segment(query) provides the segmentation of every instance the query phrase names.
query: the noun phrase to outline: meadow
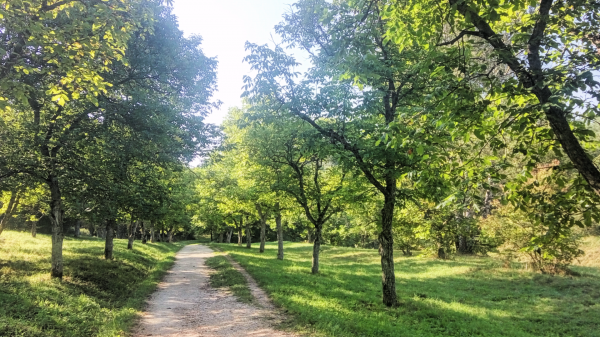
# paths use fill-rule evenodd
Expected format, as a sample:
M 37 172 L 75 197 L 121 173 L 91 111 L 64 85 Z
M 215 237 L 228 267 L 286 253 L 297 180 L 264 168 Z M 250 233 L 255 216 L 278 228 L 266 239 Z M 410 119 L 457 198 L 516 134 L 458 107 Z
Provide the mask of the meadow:
M 285 261 L 276 260 L 277 247 L 275 243 L 267 243 L 265 254 L 260 254 L 257 247 L 248 249 L 232 244 L 213 244 L 227 253 L 243 266 L 269 294 L 273 300 L 289 317 L 287 328 L 303 332 L 309 335 L 334 336 L 518 336 L 600 336 L 600 268 L 590 260 L 583 266 L 572 267 L 581 276 L 558 276 L 544 275 L 525 270 L 521 264 L 507 265 L 497 257 L 458 256 L 450 260 L 440 260 L 427 257 L 395 257 L 397 285 L 400 304 L 397 308 L 387 308 L 381 302 L 380 264 L 377 250 L 372 250 L 324 246 L 321 255 L 321 274 L 310 275 L 312 245 L 303 243 L 285 243 Z M 597 239 L 585 243 L 596 245 Z
M 49 235 L 38 235 L 33 239 L 29 233 L 5 231 L 0 238 L 0 336 L 58 336 L 62 337 L 101 336 L 122 336 L 130 329 L 145 301 L 174 261 L 175 252 L 190 242 L 142 244 L 136 240 L 133 250 L 127 251 L 127 240 L 115 239 L 114 260 L 108 261 L 103 258 L 104 240 L 95 238 L 65 238 L 64 249 L 65 276 L 62 281 L 49 279 L 51 239 Z

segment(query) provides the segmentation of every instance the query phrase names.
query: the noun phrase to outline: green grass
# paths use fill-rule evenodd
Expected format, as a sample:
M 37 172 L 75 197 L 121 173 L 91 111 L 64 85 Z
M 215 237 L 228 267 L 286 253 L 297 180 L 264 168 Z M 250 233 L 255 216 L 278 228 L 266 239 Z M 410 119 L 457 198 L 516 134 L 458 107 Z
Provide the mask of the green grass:
M 231 265 L 231 263 L 223 256 L 215 256 L 206 260 L 205 264 L 216 271 L 210 275 L 210 285 L 214 288 L 228 288 L 241 302 L 248 303 L 254 302 L 254 298 L 248 286 L 247 281 L 243 275 Z
M 379 258 L 376 250 L 369 250 L 324 246 L 321 255 L 321 275 L 310 275 L 312 245 L 299 243 L 285 243 L 285 261 L 276 260 L 276 243 L 268 243 L 264 254 L 259 254 L 258 248 L 248 249 L 226 244 L 214 245 L 225 251 L 244 267 L 269 294 L 276 304 L 287 310 L 293 321 L 291 327 L 315 335 L 338 336 L 588 336 L 600 336 L 600 278 L 597 267 L 578 267 L 578 271 L 585 271 L 581 277 L 539 275 L 519 269 L 502 268 L 502 261 L 489 257 L 458 257 L 454 260 L 444 261 L 421 257 L 396 257 L 397 291 L 401 305 L 397 308 L 387 308 L 381 304 L 381 274 Z
M 27 233 L 5 231 L 0 238 L 0 336 L 119 336 L 129 329 L 143 306 L 148 295 L 154 291 L 158 282 L 174 261 L 175 253 L 186 244 L 191 242 L 142 244 L 136 240 L 133 251 L 126 251 L 127 241 L 115 239 L 115 258 L 112 262 L 103 259 L 104 241 L 96 238 L 65 238 L 64 247 L 65 274 L 63 281 L 53 280 L 49 278 L 51 243 L 50 236 L 42 235 L 33 238 Z

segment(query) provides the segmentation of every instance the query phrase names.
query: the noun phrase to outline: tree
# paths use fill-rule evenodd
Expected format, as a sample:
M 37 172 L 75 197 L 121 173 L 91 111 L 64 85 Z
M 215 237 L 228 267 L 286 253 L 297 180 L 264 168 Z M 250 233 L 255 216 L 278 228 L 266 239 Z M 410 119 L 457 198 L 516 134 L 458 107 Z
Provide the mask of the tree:
M 511 124 L 534 130 L 542 123 L 550 125 L 551 132 L 537 132 L 539 137 L 544 137 L 552 145 L 559 144 L 574 166 L 596 194 L 600 194 L 600 172 L 584 145 L 590 134 L 581 121 L 589 121 L 600 113 L 597 104 L 599 83 L 593 73 L 599 69 L 599 41 L 597 33 L 600 29 L 600 3 L 596 1 L 575 0 L 563 1 L 548 0 L 515 2 L 511 1 L 488 1 L 484 2 L 449 0 L 443 2 L 424 0 L 390 1 L 386 11 L 389 22 L 389 36 L 401 49 L 414 43 L 445 53 L 457 48 L 464 48 L 466 59 L 474 60 L 482 56 L 493 60 L 493 68 L 488 70 L 486 63 L 471 69 L 475 72 L 487 72 L 481 79 L 488 100 L 508 96 L 510 100 L 518 100 L 527 105 L 522 109 L 513 109 Z M 483 44 L 487 49 L 483 55 L 477 44 Z
M 336 163 L 331 151 L 331 146 L 324 141 L 322 136 L 306 123 L 283 115 L 275 118 L 267 114 L 266 118 L 262 119 L 262 123 L 249 124 L 245 136 L 245 147 L 260 167 L 268 168 L 274 175 L 272 189 L 284 192 L 290 195 L 303 210 L 305 215 L 315 228 L 315 238 L 313 248 L 312 273 L 316 275 L 319 271 L 319 258 L 323 227 L 328 220 L 342 209 L 346 173 L 343 167 Z M 260 116 L 249 116 L 256 118 Z
M 15 96 L 8 99 L 11 104 L 1 111 L 3 124 L 10 123 L 12 128 L 5 135 L 16 136 L 14 146 L 0 164 L 0 177 L 24 173 L 46 182 L 51 192 L 51 214 L 53 229 L 52 277 L 62 277 L 63 194 L 61 184 L 71 184 L 103 191 L 105 206 L 111 217 L 116 216 L 117 207 L 109 207 L 108 202 L 117 202 L 108 191 L 118 193 L 118 188 L 106 185 L 119 182 L 127 165 L 137 160 L 162 164 L 191 158 L 207 140 L 206 132 L 210 130 L 200 122 L 213 105 L 209 100 L 214 88 L 216 62 L 204 56 L 199 48 L 200 38 L 185 39 L 168 8 L 154 2 L 145 2 L 123 9 L 118 1 L 111 7 L 104 2 L 90 1 L 61 1 L 52 6 L 42 1 L 39 8 L 54 11 L 46 14 L 48 21 L 41 25 L 47 30 L 38 32 L 47 37 L 52 35 L 49 31 L 59 32 L 58 39 L 47 46 L 39 46 L 40 53 L 26 53 L 26 62 L 33 67 L 17 75 L 19 88 L 9 91 Z M 22 27 L 11 21 L 5 32 L 20 36 Z M 110 158 L 108 154 L 118 148 L 126 151 L 121 155 Z M 131 64 L 120 63 L 124 53 Z M 104 37 L 98 41 L 98 32 L 104 32 Z M 115 179 L 99 179 L 111 176 Z M 87 161 L 78 160 L 87 156 Z
M 444 84 L 425 71 L 437 69 L 438 62 L 454 62 L 451 58 L 433 61 L 421 48 L 401 50 L 386 38 L 386 28 L 379 3 L 373 1 L 348 3 L 308 0 L 299 2 L 277 30 L 290 47 L 299 46 L 310 52 L 313 68 L 298 80 L 293 69 L 297 63 L 279 47 L 272 50 L 266 47 L 249 44 L 250 55 L 245 58 L 258 73 L 254 78 L 246 78 L 246 93 L 252 105 L 273 111 L 286 111 L 306 122 L 337 147 L 340 158 L 362 172 L 367 181 L 375 187 L 382 197 L 379 239 L 382 269 L 383 302 L 389 306 L 397 305 L 393 253 L 393 222 L 397 199 L 410 198 L 413 188 L 398 189 L 398 177 L 410 174 L 421 180 L 421 173 L 434 159 L 434 151 L 443 152 L 443 147 L 431 146 L 436 143 L 446 144 L 452 137 L 433 123 L 419 116 L 429 109 L 434 109 L 436 104 L 427 100 Z M 427 182 L 433 174 L 423 176 L 423 183 Z M 402 139 L 393 139 L 395 134 L 402 134 Z

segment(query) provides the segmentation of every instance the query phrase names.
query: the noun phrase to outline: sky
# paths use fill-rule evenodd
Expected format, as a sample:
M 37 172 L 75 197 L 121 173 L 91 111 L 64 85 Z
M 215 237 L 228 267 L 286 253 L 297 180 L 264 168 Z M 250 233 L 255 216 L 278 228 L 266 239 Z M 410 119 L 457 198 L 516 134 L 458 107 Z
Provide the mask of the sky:
M 241 106 L 241 98 L 243 82 L 243 75 L 250 75 L 250 66 L 242 61 L 246 54 L 244 47 L 246 41 L 258 44 L 272 44 L 272 37 L 278 40 L 273 27 L 281 21 L 282 14 L 290 10 L 290 6 L 295 0 L 230 0 L 226 1 L 212 0 L 174 0 L 174 13 L 179 19 L 179 26 L 186 36 L 199 35 L 203 38 L 203 50 L 206 56 L 217 57 L 219 62 L 218 69 L 218 91 L 215 95 L 215 99 L 222 102 L 221 109 L 212 113 L 206 120 L 210 123 L 220 124 L 230 107 Z

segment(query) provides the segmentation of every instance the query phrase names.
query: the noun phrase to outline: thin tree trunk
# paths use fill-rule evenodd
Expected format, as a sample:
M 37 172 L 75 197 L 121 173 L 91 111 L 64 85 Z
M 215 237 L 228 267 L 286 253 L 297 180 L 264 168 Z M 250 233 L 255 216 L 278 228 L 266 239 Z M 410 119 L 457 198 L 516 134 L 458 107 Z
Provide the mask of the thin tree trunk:
M 106 229 L 105 248 L 104 255 L 106 260 L 112 260 L 113 258 L 113 250 L 114 244 L 113 240 L 114 236 L 114 229 L 116 226 L 116 220 L 112 219 L 108 219 L 106 223 Z
M 155 243 L 155 236 L 154 221 L 151 221 L 150 224 L 150 241 L 151 243 Z
M 382 230 L 379 236 L 379 252 L 381 257 L 382 277 L 383 303 L 388 307 L 397 305 L 397 299 L 395 283 L 395 276 L 393 254 L 393 244 L 392 225 L 395 202 L 395 179 L 392 184 L 391 180 L 387 182 L 388 189 L 391 190 L 389 194 L 384 196 L 384 205 L 381 212 L 382 218 Z
M 75 232 L 74 236 L 75 238 L 79 238 L 80 236 L 80 232 L 82 220 L 80 219 L 79 218 L 76 222 L 75 228 Z
M 0 233 L 1 235 L 3 231 L 12 216 L 17 204 L 19 203 L 18 199 L 18 192 L 11 192 L 11 197 L 8 204 L 7 209 L 2 218 L 0 221 Z
M 173 241 L 173 231 L 174 233 L 173 227 L 172 227 L 168 229 L 167 233 L 167 237 L 168 243 L 172 243 Z
M 51 271 L 51 277 L 62 279 L 64 270 L 63 259 L 63 245 L 64 235 L 63 220 L 62 197 L 59 184 L 58 177 L 54 176 L 50 176 L 47 182 L 49 185 L 51 196 L 50 209 L 51 207 L 50 217 L 52 225 Z
M 246 221 L 246 248 L 251 248 L 251 242 L 252 240 L 251 235 L 250 220 L 249 222 L 247 218 Z
M 281 213 L 280 208 L 280 204 L 276 202 L 275 209 L 276 211 L 275 218 L 277 230 L 278 242 L 278 250 L 277 259 L 282 260 L 284 259 L 283 237 L 283 231 Z
M 128 239 L 128 244 L 127 248 L 128 250 L 132 250 L 133 249 L 133 245 L 135 238 L 135 236 L 137 231 L 138 223 L 140 222 L 136 221 L 133 221 L 133 218 L 130 224 Z M 145 242 L 145 233 L 142 233 L 142 237 Z
M 307 231 L 307 239 L 308 243 L 312 243 L 311 233 L 310 228 Z
M 33 238 L 35 238 L 37 233 L 37 221 L 31 221 L 31 234 Z
M 146 224 L 147 226 L 147 221 L 142 221 L 141 234 L 141 238 L 142 244 L 147 244 L 147 237 L 146 233 L 147 231 Z
M 260 204 L 256 203 L 255 205 L 258 213 L 259 215 L 261 225 L 260 238 L 260 246 L 259 251 L 260 253 L 264 253 L 265 248 L 266 230 L 266 213 L 264 213 L 262 208 Z
M 322 238 L 322 224 L 320 224 L 315 226 L 315 235 L 313 247 L 312 268 L 312 274 L 318 274 L 319 272 L 319 260 L 320 250 Z
M 240 223 L 238 229 L 238 246 L 241 246 L 242 244 L 243 221 L 243 217 L 240 217 Z

